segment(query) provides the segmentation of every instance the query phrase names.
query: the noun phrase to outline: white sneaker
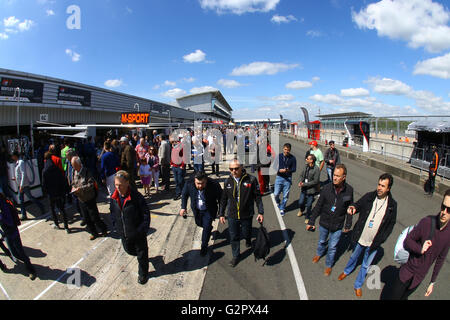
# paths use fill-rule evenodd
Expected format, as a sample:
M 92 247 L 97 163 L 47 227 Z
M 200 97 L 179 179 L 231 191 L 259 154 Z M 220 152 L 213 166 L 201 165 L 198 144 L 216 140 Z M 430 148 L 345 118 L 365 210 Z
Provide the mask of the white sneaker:
M 281 217 L 284 217 L 285 215 L 285 214 L 284 210 L 281 210 L 280 213 Z

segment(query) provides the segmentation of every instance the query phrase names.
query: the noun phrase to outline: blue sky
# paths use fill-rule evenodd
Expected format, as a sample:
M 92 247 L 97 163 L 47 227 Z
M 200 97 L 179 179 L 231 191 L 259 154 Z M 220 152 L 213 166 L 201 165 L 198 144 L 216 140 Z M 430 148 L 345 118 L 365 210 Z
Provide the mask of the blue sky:
M 352 111 L 368 112 L 376 116 L 395 115 L 450 115 L 450 11 L 445 1 L 427 0 L 384 0 L 380 1 L 334 0 L 309 1 L 305 0 L 117 0 L 74 1 L 52 0 L 0 0 L 0 67 L 75 81 L 169 103 L 177 97 L 213 88 L 220 90 L 232 107 L 235 119 L 277 118 L 280 113 L 292 120 L 301 119 L 300 106 L 306 106 L 311 115 Z M 67 24 L 73 14 L 66 11 L 73 4 L 80 9 L 80 29 L 68 29 Z

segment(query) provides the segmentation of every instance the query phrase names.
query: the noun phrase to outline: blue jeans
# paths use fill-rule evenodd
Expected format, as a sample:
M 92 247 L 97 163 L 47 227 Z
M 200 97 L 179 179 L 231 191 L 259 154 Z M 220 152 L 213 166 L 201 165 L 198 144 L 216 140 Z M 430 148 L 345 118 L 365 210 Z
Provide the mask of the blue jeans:
M 306 191 L 305 192 L 301 192 L 298 204 L 301 211 L 304 212 L 306 207 L 306 219 L 309 219 L 311 215 L 312 211 L 312 204 L 314 201 L 314 194 L 307 194 Z
M 275 182 L 274 194 L 276 202 L 280 210 L 280 211 L 284 211 L 289 197 L 290 190 L 292 183 L 292 177 L 290 178 L 285 178 L 278 176 L 277 175 Z M 281 202 L 279 198 L 280 193 L 283 193 L 283 199 Z
M 40 208 L 41 214 L 41 215 L 45 214 L 45 212 L 43 204 L 38 200 L 32 196 L 30 187 L 27 186 L 22 188 L 22 192 L 19 191 L 19 201 L 21 208 L 21 213 L 25 218 L 26 214 L 24 197 L 26 194 L 28 198 L 36 205 Z
M 19 233 L 18 229 L 17 231 L 13 233 L 15 234 L 7 235 L 5 239 L 8 247 L 12 255 L 16 258 L 23 262 L 24 262 L 26 268 L 29 273 L 35 273 L 35 269 L 33 265 L 31 263 L 29 258 L 26 254 L 23 247 L 21 239 Z
M 377 249 L 373 250 L 370 250 L 370 247 L 363 246 L 358 243 L 355 248 L 350 258 L 344 271 L 346 275 L 350 274 L 355 268 L 359 258 L 362 253 L 364 254 L 362 265 L 360 271 L 354 284 L 354 289 L 360 289 L 364 283 L 367 272 L 371 264 L 377 253 Z
M 176 186 L 176 196 L 180 196 L 182 192 L 182 190 L 184 186 L 184 178 L 186 174 L 186 170 L 178 167 L 173 167 L 172 169 Z
M 232 256 L 237 259 L 240 253 L 241 227 L 243 236 L 246 240 L 251 240 L 252 224 L 252 217 L 248 218 L 239 220 L 239 219 L 228 218 L 229 230 L 230 239 L 232 251 Z
M 328 179 L 327 182 L 332 182 L 333 180 L 333 178 L 334 168 L 327 167 L 326 169 L 327 171 L 327 175 Z
M 325 264 L 327 268 L 332 268 L 334 264 L 334 260 L 338 243 L 340 239 L 341 233 L 342 235 L 342 230 L 338 230 L 334 232 L 331 232 L 327 229 L 321 226 L 319 227 L 320 233 L 319 242 L 317 250 L 317 256 L 321 256 L 325 253 L 328 236 L 330 236 L 328 243 L 328 250 Z
M 202 229 L 203 227 L 202 236 L 202 248 L 206 248 L 208 247 L 208 243 L 211 236 L 212 228 L 213 230 L 212 224 L 214 219 L 210 214 L 209 212 L 205 210 L 206 211 L 200 211 L 199 214 L 201 214 L 202 218 Z
M 204 171 L 204 164 L 195 164 L 194 162 L 193 168 L 194 166 L 194 171 L 196 172 L 200 172 Z

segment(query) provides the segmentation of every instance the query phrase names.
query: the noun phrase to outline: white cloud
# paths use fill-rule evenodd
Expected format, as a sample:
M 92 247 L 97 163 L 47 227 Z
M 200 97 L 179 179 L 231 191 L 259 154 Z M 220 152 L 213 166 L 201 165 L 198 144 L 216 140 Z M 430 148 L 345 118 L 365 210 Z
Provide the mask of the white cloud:
M 315 77 L 312 78 L 312 81 L 315 82 L 320 81 L 320 77 L 315 76 Z
M 77 62 L 80 61 L 81 57 L 81 55 L 75 52 L 70 49 L 66 49 L 65 53 L 70 57 L 71 57 L 71 58 L 73 62 Z
M 258 12 L 268 12 L 274 10 L 280 1 L 281 0 L 198 0 L 203 10 L 204 9 L 214 10 L 219 14 L 231 13 L 240 15 L 249 12 L 249 13 Z
M 258 62 L 254 62 L 247 65 L 243 65 L 234 69 L 231 74 L 233 76 L 244 76 L 267 75 L 272 75 L 292 69 L 300 67 L 298 64 L 290 64 L 290 65 L 282 63 Z
M 450 12 L 439 3 L 434 2 L 431 0 L 383 0 L 376 3 L 372 3 L 358 13 L 352 11 L 352 18 L 359 28 L 364 29 L 377 30 L 378 36 L 386 36 L 392 39 L 406 41 L 410 47 L 415 48 L 423 47 L 430 52 L 439 52 L 450 47 L 450 27 L 447 25 L 450 20 Z
M 434 93 L 427 91 L 413 91 L 410 95 L 411 98 L 415 99 L 416 105 L 422 108 L 428 112 L 428 113 L 432 113 L 436 114 L 437 113 L 450 114 L 450 102 L 446 102 L 442 97 L 437 97 Z
M 382 94 L 391 95 L 407 95 L 412 92 L 412 88 L 401 81 L 387 78 L 382 79 L 373 77 L 367 81 L 372 87 L 374 92 Z
M 5 33 L 13 34 L 17 34 L 19 31 L 16 29 L 7 28 L 3 31 L 5 31 Z
M 426 60 L 418 62 L 415 67 L 414 72 L 415 75 L 419 74 L 424 75 L 429 75 L 440 78 L 445 79 L 450 79 L 450 53 L 446 54 L 446 55 Z
M 111 88 L 115 88 L 120 87 L 123 83 L 123 81 L 118 79 L 112 79 L 114 80 L 109 80 L 105 81 L 104 85 Z
M 174 87 L 176 86 L 176 82 L 171 81 L 167 80 L 164 82 L 165 87 L 166 86 L 170 86 Z
M 312 37 L 312 38 L 319 37 L 323 36 L 323 33 L 317 30 L 310 30 L 308 31 L 307 31 L 306 35 Z
M 133 10 L 127 6 L 126 9 L 126 10 L 128 14 L 132 14 L 133 12 Z
M 218 80 L 217 84 L 223 87 L 230 88 L 235 88 L 243 86 L 244 85 L 235 80 L 219 79 L 221 80 Z
M 408 85 L 398 80 L 386 78 L 377 78 L 373 77 L 366 81 L 372 87 L 374 92 L 387 95 L 400 95 L 414 100 L 417 107 L 427 114 L 450 114 L 450 102 L 444 101 L 444 99 L 429 91 L 417 91 Z M 330 94 L 323 95 L 317 94 L 309 98 L 317 103 L 323 103 L 346 109 L 353 108 L 357 110 L 362 108 L 377 115 L 401 115 L 418 114 L 419 112 L 415 107 L 407 106 L 395 106 L 379 101 L 374 97 L 354 98 L 346 99 L 341 96 Z M 354 89 L 344 89 L 340 93 L 351 93 Z M 347 92 L 345 90 L 353 90 Z
M 288 94 L 286 95 L 282 95 L 276 96 L 271 98 L 270 100 L 277 101 L 291 101 L 295 100 L 295 97 L 292 95 Z
M 162 94 L 163 96 L 175 99 L 180 97 L 186 95 L 186 91 L 179 88 L 176 88 L 169 90 L 165 92 Z
M 286 83 L 286 88 L 291 89 L 297 90 L 310 88 L 314 85 L 311 82 L 307 81 L 293 81 L 287 84 Z
M 187 55 L 183 56 L 183 60 L 188 63 L 197 63 L 205 61 L 206 55 L 202 50 L 197 49 L 196 51 Z
M 3 20 L 3 24 L 5 28 L 4 32 L 3 32 L 1 37 L 0 35 L 0 39 L 5 40 L 9 38 L 10 37 L 6 34 L 16 34 L 20 32 L 24 32 L 30 30 L 33 25 L 34 27 L 35 23 L 35 22 L 31 20 L 27 19 L 21 22 L 19 18 L 18 20 L 15 16 L 10 16 L 12 17 L 4 18 Z
M 49 9 L 47 9 L 46 12 L 47 16 L 54 16 L 55 14 L 55 12 L 53 10 Z
M 323 95 L 317 94 L 309 98 L 314 101 L 328 104 L 337 105 L 342 104 L 344 100 L 343 98 L 337 95 L 331 94 Z
M 298 20 L 295 16 L 291 15 L 285 16 L 275 15 L 271 18 L 271 22 L 279 24 L 284 23 L 289 23 L 293 21 L 298 21 Z
M 192 94 L 196 94 L 205 92 L 216 91 L 220 90 L 211 86 L 204 86 L 202 87 L 195 87 L 190 90 L 191 95 Z
M 12 16 L 8 18 L 4 18 L 4 26 L 7 28 L 16 27 L 19 23 L 21 21 L 14 16 Z
M 341 92 L 341 96 L 347 97 L 366 96 L 370 95 L 370 93 L 367 89 L 361 88 L 352 88 L 348 89 L 342 89 Z
M 30 29 L 34 24 L 35 23 L 31 20 L 24 20 L 24 21 L 18 24 L 18 30 L 22 32 L 30 30 Z
M 183 78 L 183 81 L 189 83 L 195 82 L 197 80 L 195 78 L 191 77 L 189 78 Z

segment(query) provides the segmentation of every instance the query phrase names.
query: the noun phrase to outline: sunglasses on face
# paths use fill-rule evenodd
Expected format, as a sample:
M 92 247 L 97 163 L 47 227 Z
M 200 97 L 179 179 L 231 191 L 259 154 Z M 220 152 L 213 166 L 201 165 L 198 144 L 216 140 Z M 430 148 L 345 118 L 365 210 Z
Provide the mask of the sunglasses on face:
M 450 207 L 446 206 L 442 203 L 441 206 L 441 211 L 446 211 L 449 215 L 450 213 Z
M 232 171 L 237 171 L 241 168 L 240 167 L 236 167 L 234 168 L 229 168 L 231 172 Z

